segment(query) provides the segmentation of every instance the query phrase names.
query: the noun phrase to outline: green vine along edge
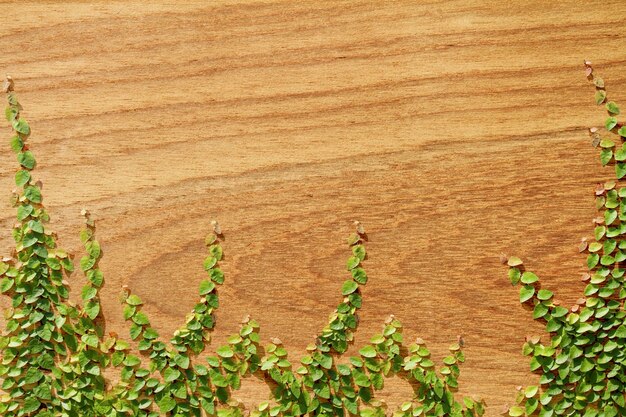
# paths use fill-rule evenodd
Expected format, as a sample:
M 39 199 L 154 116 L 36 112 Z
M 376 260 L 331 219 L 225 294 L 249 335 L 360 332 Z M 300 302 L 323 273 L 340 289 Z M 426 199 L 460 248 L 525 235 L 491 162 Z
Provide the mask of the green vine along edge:
M 533 308 L 533 318 L 544 322 L 550 337 L 549 343 L 543 344 L 539 337 L 528 338 L 523 347 L 523 353 L 531 358 L 530 369 L 540 374 L 539 385 L 526 387 L 518 392 L 517 405 L 509 408 L 508 413 L 511 417 L 537 415 L 541 417 L 561 416 L 612 417 L 626 415 L 626 314 L 624 307 L 626 292 L 623 263 L 626 259 L 626 192 L 622 179 L 626 176 L 626 127 L 617 118 L 621 111 L 616 103 L 608 100 L 603 79 L 595 75 L 590 62 L 584 61 L 587 78 L 595 84 L 595 104 L 604 105 L 608 113 L 605 126 L 608 136 L 601 135 L 597 128 L 590 129 L 594 147 L 601 147 L 600 159 L 603 166 L 613 165 L 616 179 L 597 186 L 595 191 L 596 207 L 602 215 L 595 220 L 594 238 L 590 243 L 584 238 L 579 247 L 580 252 L 586 252 L 588 272 L 581 277 L 586 284 L 583 295 L 574 306 L 568 309 L 554 301 L 553 292 L 540 286 L 537 274 L 524 270 L 521 259 L 514 257 L 508 258 L 509 276 L 512 284 L 521 284 L 519 296 L 520 302 Z
M 27 143 L 31 131 L 29 125 L 21 116 L 22 109 L 13 90 L 13 81 L 9 76 L 3 85 L 8 101 L 6 117 L 15 132 L 10 143 L 20 165 L 14 177 L 17 187 L 13 199 L 18 221 L 12 232 L 16 243 L 14 256 L 0 261 L 0 291 L 12 299 L 12 307 L 5 312 L 6 329 L 0 338 L 0 415 L 5 417 L 156 416 L 201 416 L 238 417 L 249 411 L 254 416 L 346 416 L 381 417 L 387 414 L 384 402 L 375 399 L 375 393 L 383 387 L 386 376 L 397 375 L 408 381 L 414 389 L 414 397 L 392 412 L 394 416 L 431 416 L 478 417 L 484 414 L 483 402 L 466 397 L 461 403 L 454 398 L 460 363 L 465 360 L 460 344 L 453 344 L 441 367 L 436 367 L 422 340 L 404 347 L 401 322 L 391 316 L 376 336 L 345 363 L 338 363 L 337 357 L 348 349 L 358 324 L 357 311 L 363 302 L 359 287 L 367 283 L 367 275 L 362 266 L 366 258 L 364 230 L 360 224 L 348 241 L 351 253 L 346 265 L 349 277 L 341 287 L 342 299 L 315 341 L 297 364 L 292 364 L 280 340 L 276 339 L 262 349 L 260 345 L 259 326 L 254 320 L 244 320 L 238 333 L 228 338 L 228 344 L 217 348 L 214 355 L 203 355 L 214 327 L 214 312 L 218 307 L 218 288 L 225 280 L 219 265 L 222 258 L 221 231 L 216 222 L 206 241 L 208 255 L 203 263 L 208 277 L 199 286 L 200 300 L 167 345 L 161 338 L 142 309 L 142 299 L 124 289 L 124 318 L 130 322 L 130 336 L 134 344 L 112 335 L 104 335 L 99 293 L 105 279 L 98 265 L 102 252 L 95 235 L 95 223 L 84 209 L 85 226 L 80 235 L 86 252 L 78 264 L 88 281 L 81 291 L 82 305 L 69 303 L 68 279 L 74 268 L 71 255 L 57 246 L 55 235 L 44 227 L 50 218 L 44 206 L 40 187 L 31 175 L 37 163 Z M 231 396 L 250 375 L 268 381 L 273 386 L 272 399 L 247 410 Z M 111 382 L 103 374 L 108 367 L 119 370 L 119 381 Z M 613 308 L 606 314 L 614 315 L 617 311 Z

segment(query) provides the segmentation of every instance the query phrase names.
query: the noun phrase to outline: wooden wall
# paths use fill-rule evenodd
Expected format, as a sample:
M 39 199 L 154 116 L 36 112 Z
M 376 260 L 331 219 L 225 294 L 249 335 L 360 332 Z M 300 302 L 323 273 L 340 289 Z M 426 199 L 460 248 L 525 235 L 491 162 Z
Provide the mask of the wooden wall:
M 589 58 L 604 77 L 611 97 L 626 103 L 626 12 L 621 1 L 565 2 L 525 1 L 273 1 L 183 2 L 22 3 L 2 5 L 0 72 L 11 73 L 33 131 L 30 142 L 39 163 L 36 175 L 44 184 L 45 199 L 63 247 L 79 252 L 80 209 L 87 206 L 95 216 L 105 255 L 100 264 L 106 275 L 103 301 L 108 330 L 127 334 L 117 296 L 125 283 L 147 302 L 146 310 L 163 335 L 175 331 L 197 298 L 197 285 L 203 277 L 204 238 L 212 218 L 219 219 L 225 234 L 227 283 L 222 287 L 215 342 L 223 342 L 248 312 L 261 323 L 263 340 L 280 336 L 294 359 L 303 352 L 339 300 L 347 249 L 344 241 L 355 218 L 361 220 L 369 233 L 368 282 L 356 346 L 368 340 L 391 312 L 404 322 L 406 338 L 423 337 L 439 360 L 459 333 L 467 345 L 459 393 L 483 396 L 493 417 L 514 399 L 516 386 L 537 381 L 520 350 L 526 334 L 543 334 L 541 327 L 518 302 L 518 289 L 510 286 L 499 254 L 518 254 L 567 305 L 579 298 L 584 257 L 577 252 L 578 239 L 592 233 L 593 187 L 612 175 L 601 167 L 585 128 L 603 123 L 604 112 L 595 106 L 581 63 Z M 0 187 L 6 197 L 0 201 L 0 252 L 9 254 L 14 213 L 8 202 L 16 163 L 8 145 L 11 129 L 4 123 L 4 149 L 0 154 Z M 392 379 L 381 395 L 393 406 L 410 396 L 407 383 Z M 268 396 L 265 384 L 247 380 L 240 396 L 250 405 Z M 73 289 L 81 289 L 79 273 L 72 275 Z

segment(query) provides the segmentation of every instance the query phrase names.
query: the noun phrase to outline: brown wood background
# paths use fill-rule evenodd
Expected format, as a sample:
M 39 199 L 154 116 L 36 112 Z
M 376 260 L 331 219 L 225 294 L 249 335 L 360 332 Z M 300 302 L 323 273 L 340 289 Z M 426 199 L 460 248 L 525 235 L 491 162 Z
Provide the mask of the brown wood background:
M 155 326 L 166 336 L 176 329 L 196 300 L 197 285 L 202 278 L 203 240 L 211 218 L 218 218 L 226 234 L 226 284 L 221 288 L 216 344 L 237 330 L 240 318 L 249 313 L 261 323 L 263 340 L 278 335 L 296 360 L 338 303 L 352 219 L 361 219 L 370 235 L 367 285 L 356 346 L 368 340 L 391 312 L 404 322 L 407 339 L 422 336 L 439 360 L 458 333 L 463 335 L 467 345 L 459 394 L 483 396 L 493 417 L 514 398 L 516 386 L 537 381 L 520 349 L 526 334 L 541 334 L 542 328 L 518 302 L 518 289 L 510 286 L 499 253 L 518 254 L 567 305 L 579 297 L 584 259 L 577 251 L 577 242 L 592 231 L 594 185 L 612 175 L 601 168 L 586 132 L 588 126 L 603 124 L 604 111 L 596 108 L 581 63 L 587 57 L 605 78 L 610 96 L 626 102 L 626 13 L 621 2 L 467 1 L 355 1 L 173 2 L 161 4 L 127 2 L 2 4 L 0 71 L 12 74 L 32 130 L 31 145 L 40 163 L 35 176 L 43 181 L 46 202 L 63 246 L 79 253 L 80 208 L 89 207 L 97 221 L 105 255 L 101 263 L 107 282 L 103 291 L 107 329 L 127 334 L 117 296 L 125 283 L 144 299 Z M 0 251 L 9 253 L 14 213 L 8 202 L 16 162 L 8 146 L 10 128 L 4 124 L 4 150 L 0 154 L 0 188 L 6 196 L 0 203 Z M 409 396 L 409 385 L 393 379 L 381 394 L 392 407 Z M 251 379 L 238 396 L 250 405 L 268 396 L 268 387 Z M 73 289 L 81 289 L 79 273 L 72 275 Z

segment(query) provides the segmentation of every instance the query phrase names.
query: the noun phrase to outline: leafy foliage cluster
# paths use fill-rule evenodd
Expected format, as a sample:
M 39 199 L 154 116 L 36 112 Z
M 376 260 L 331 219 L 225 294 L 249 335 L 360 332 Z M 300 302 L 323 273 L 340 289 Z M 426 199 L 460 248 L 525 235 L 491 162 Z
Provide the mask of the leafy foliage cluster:
M 454 344 L 442 367 L 436 367 L 421 339 L 408 346 L 403 346 L 402 324 L 392 316 L 384 325 L 381 332 L 343 364 L 338 360 L 352 342 L 358 322 L 357 312 L 362 303 L 360 287 L 368 281 L 362 265 L 366 257 L 365 234 L 361 227 L 349 239 L 351 254 L 346 264 L 350 277 L 341 288 L 343 298 L 316 340 L 297 366 L 292 364 L 280 340 L 276 339 L 262 349 L 260 345 L 259 326 L 254 320 L 245 319 L 239 331 L 212 355 L 203 356 L 215 324 L 214 313 L 218 306 L 217 287 L 225 281 L 219 265 L 223 255 L 219 227 L 206 240 L 208 255 L 203 264 L 208 277 L 199 284 L 200 300 L 167 345 L 142 310 L 142 299 L 124 289 L 124 316 L 130 323 L 131 343 L 112 334 L 104 335 L 99 294 L 105 280 L 98 264 L 103 252 L 95 236 L 95 224 L 84 210 L 85 227 L 80 234 L 86 253 L 80 260 L 80 268 L 88 282 L 81 291 L 82 306 L 69 302 L 68 278 L 74 269 L 72 256 L 57 246 L 55 235 L 44 228 L 49 217 L 42 203 L 41 186 L 31 177 L 36 161 L 26 142 L 31 129 L 20 113 L 22 109 L 14 93 L 12 79 L 4 83 L 9 104 L 5 114 L 15 133 L 10 142 L 20 166 L 14 177 L 18 190 L 14 195 L 18 223 L 14 226 L 15 256 L 0 261 L 0 291 L 12 299 L 12 307 L 5 312 L 7 326 L 0 339 L 0 388 L 4 393 L 0 399 L 0 415 L 7 417 L 143 416 L 147 417 L 216 415 L 222 417 L 241 417 L 246 410 L 231 395 L 240 387 L 243 378 L 254 376 L 270 382 L 273 387 L 272 399 L 249 411 L 255 416 L 348 415 L 375 417 L 386 415 L 385 403 L 375 399 L 375 391 L 383 388 L 386 376 L 395 374 L 409 381 L 414 388 L 414 398 L 393 411 L 395 416 L 444 416 L 475 417 L 483 415 L 483 403 L 466 397 L 460 402 L 453 396 L 464 357 L 460 344 Z M 111 382 L 104 376 L 107 367 L 119 370 L 119 381 Z M 612 304 L 607 315 L 616 312 Z
M 541 374 L 538 386 L 527 386 L 518 393 L 517 404 L 507 411 L 511 417 L 537 415 L 541 417 L 562 416 L 611 417 L 626 415 L 626 312 L 623 307 L 626 294 L 624 263 L 626 255 L 626 188 L 614 180 L 599 185 L 595 192 L 597 209 L 603 214 L 595 220 L 594 238 L 592 242 L 582 241 L 579 250 L 588 253 L 587 264 L 589 271 L 581 277 L 587 284 L 582 297 L 570 310 L 555 303 L 553 292 L 540 286 L 538 277 L 532 272 L 524 270 L 521 259 L 514 257 L 508 258 L 509 276 L 513 284 L 520 284 L 520 302 L 533 307 L 533 318 L 545 322 L 547 332 L 551 335 L 550 342 L 545 344 L 537 337 L 528 339 L 523 348 L 523 353 L 531 358 L 530 369 Z M 616 103 L 607 99 L 604 81 L 595 75 L 590 62 L 585 62 L 587 77 L 594 83 L 596 104 L 605 106 L 608 114 L 605 124 L 606 131 L 614 137 L 601 138 L 597 128 L 590 129 L 594 146 L 601 146 L 600 160 L 603 166 L 614 165 L 616 181 L 626 176 L 626 128 L 617 118 L 621 111 Z

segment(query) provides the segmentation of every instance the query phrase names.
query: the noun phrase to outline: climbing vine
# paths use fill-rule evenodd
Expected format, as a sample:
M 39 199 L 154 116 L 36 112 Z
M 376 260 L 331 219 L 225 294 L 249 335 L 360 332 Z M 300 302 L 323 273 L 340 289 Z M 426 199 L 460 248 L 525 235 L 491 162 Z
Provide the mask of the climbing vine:
M 531 358 L 530 369 L 540 374 L 539 385 L 525 387 L 518 393 L 517 404 L 508 410 L 510 417 L 537 415 L 543 417 L 560 416 L 609 417 L 626 416 L 626 314 L 624 307 L 626 292 L 623 263 L 626 259 L 626 240 L 622 239 L 626 231 L 626 188 L 620 180 L 626 176 L 626 126 L 617 120 L 621 110 L 616 103 L 608 100 L 603 79 L 595 75 L 590 62 L 585 61 L 586 76 L 595 86 L 595 103 L 604 106 L 608 113 L 605 123 L 606 135 L 601 135 L 597 128 L 590 129 L 594 147 L 600 146 L 600 159 L 603 166 L 613 165 L 616 179 L 598 185 L 595 191 L 597 209 L 603 214 L 595 220 L 594 237 L 590 243 L 584 238 L 579 247 L 581 252 L 587 252 L 587 266 L 589 271 L 581 278 L 587 283 L 582 298 L 569 309 L 555 303 L 553 292 L 540 286 L 537 275 L 524 269 L 522 262 L 518 257 L 508 258 L 509 278 L 513 284 L 520 284 L 520 302 L 533 307 L 533 318 L 545 322 L 550 341 L 543 344 L 539 337 L 529 338 L 523 347 L 523 353 Z
M 250 411 L 255 417 L 312 415 L 316 416 L 353 415 L 376 417 L 387 415 L 384 403 L 375 399 L 376 391 L 383 388 L 386 376 L 397 375 L 409 381 L 414 389 L 414 397 L 394 411 L 394 416 L 438 416 L 475 417 L 483 415 L 483 403 L 467 397 L 460 402 L 455 399 L 460 364 L 465 360 L 460 343 L 453 344 L 442 366 L 437 367 L 421 339 L 407 346 L 403 345 L 402 324 L 391 316 L 376 336 L 343 364 L 338 357 L 348 350 L 358 324 L 358 312 L 363 302 L 360 289 L 369 279 L 363 266 L 366 259 L 366 235 L 360 223 L 348 241 L 351 252 L 346 264 L 348 278 L 341 287 L 342 299 L 317 338 L 298 363 L 292 363 L 281 341 L 276 338 L 261 349 L 258 322 L 245 319 L 239 331 L 211 355 L 204 355 L 215 323 L 213 314 L 219 305 L 217 289 L 226 279 L 219 265 L 223 255 L 221 230 L 215 221 L 206 242 L 208 254 L 203 265 L 208 277 L 199 284 L 199 301 L 166 345 L 142 309 L 143 301 L 126 287 L 123 292 L 124 318 L 129 321 L 132 344 L 114 334 L 104 335 L 99 294 L 105 279 L 98 265 L 102 252 L 96 237 L 96 227 L 88 212 L 83 210 L 85 226 L 80 235 L 86 253 L 78 264 L 88 281 L 81 291 L 82 305 L 75 305 L 69 301 L 68 279 L 74 270 L 72 256 L 57 246 L 55 235 L 44 228 L 49 218 L 44 206 L 40 187 L 31 175 L 37 163 L 27 143 L 31 128 L 21 115 L 22 108 L 13 90 L 13 81 L 9 77 L 3 85 L 8 101 L 6 117 L 15 132 L 10 142 L 20 164 L 14 178 L 18 189 L 13 195 L 18 221 L 13 230 L 16 254 L 0 261 L 0 291 L 12 299 L 11 308 L 5 311 L 7 326 L 0 338 L 0 388 L 4 393 L 0 398 L 0 415 L 7 417 L 28 416 L 50 417 L 107 416 L 200 416 L 239 417 L 247 410 L 231 396 L 240 386 L 243 378 L 253 376 L 273 382 L 272 398 Z M 108 367 L 119 370 L 119 381 L 109 382 L 103 374 Z

